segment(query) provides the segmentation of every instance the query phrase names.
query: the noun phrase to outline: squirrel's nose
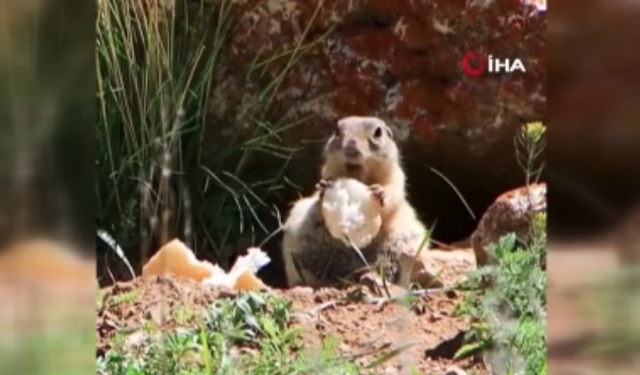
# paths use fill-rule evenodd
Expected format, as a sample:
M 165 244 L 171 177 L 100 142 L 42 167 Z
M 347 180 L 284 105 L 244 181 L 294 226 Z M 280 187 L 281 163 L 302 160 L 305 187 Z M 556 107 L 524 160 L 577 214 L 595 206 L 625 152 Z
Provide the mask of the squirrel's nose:
M 344 148 L 344 152 L 345 156 L 350 157 L 357 157 L 360 155 L 360 151 L 358 149 L 356 141 L 354 139 L 350 139 L 345 142 Z

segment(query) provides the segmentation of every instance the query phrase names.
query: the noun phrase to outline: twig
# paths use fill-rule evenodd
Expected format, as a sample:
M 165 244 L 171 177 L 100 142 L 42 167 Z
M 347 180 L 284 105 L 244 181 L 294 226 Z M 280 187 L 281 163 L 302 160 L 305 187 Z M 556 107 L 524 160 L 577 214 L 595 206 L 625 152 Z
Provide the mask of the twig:
M 330 308 L 335 308 L 336 306 L 336 301 L 330 301 L 322 304 L 311 309 L 307 312 L 308 314 L 315 315 L 321 312 Z
M 310 319 L 310 317 L 314 316 L 323 311 L 330 308 L 335 308 L 336 304 L 336 301 L 330 301 L 324 303 L 309 310 L 302 312 L 300 312 L 293 315 L 296 316 L 300 317 L 304 320 L 306 320 Z
M 395 302 L 403 300 L 407 297 L 422 297 L 444 293 L 448 292 L 448 290 L 444 288 L 439 288 L 437 289 L 428 289 L 412 291 L 408 291 L 400 296 L 382 297 L 377 297 L 366 294 L 362 294 L 360 297 L 360 301 L 366 303 L 379 305 L 383 305 L 390 302 Z

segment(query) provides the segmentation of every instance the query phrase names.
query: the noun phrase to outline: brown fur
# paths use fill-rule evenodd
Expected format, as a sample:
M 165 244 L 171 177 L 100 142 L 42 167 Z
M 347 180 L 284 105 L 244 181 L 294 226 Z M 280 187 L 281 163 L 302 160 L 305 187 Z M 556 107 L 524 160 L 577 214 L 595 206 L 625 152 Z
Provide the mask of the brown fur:
M 426 232 L 424 225 L 419 221 L 414 210 L 406 200 L 405 175 L 401 165 L 401 158 L 391 130 L 382 120 L 374 117 L 353 117 L 342 118 L 337 125 L 335 134 L 331 136 L 325 147 L 321 178 L 329 181 L 339 178 L 348 177 L 356 179 L 372 187 L 381 187 L 383 198 L 382 227 L 379 234 L 369 246 L 361 249 L 369 264 L 381 266 L 391 281 L 405 283 L 409 274 L 398 262 L 398 252 L 415 254 Z M 331 236 L 324 224 L 321 211 L 321 192 L 317 191 L 311 196 L 295 202 L 284 226 L 283 255 L 289 285 L 332 286 L 340 283 L 341 278 L 348 279 L 365 266 L 352 248 Z M 294 265 L 294 256 L 301 269 L 303 281 Z

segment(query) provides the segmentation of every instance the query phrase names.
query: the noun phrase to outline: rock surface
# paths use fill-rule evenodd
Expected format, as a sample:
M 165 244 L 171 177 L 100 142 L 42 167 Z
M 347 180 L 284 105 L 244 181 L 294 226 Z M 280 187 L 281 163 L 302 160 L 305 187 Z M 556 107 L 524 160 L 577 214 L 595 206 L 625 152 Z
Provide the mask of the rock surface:
M 474 1 L 450 0 L 391 2 L 384 0 L 330 0 L 320 1 L 298 0 L 231 0 L 242 20 L 232 33 L 225 64 L 211 94 L 212 119 L 217 123 L 238 124 L 229 127 L 211 126 L 206 137 L 212 144 L 225 144 L 234 136 L 249 137 L 254 127 L 242 119 L 246 105 L 261 93 L 265 86 L 287 70 L 274 91 L 270 116 L 285 123 L 310 118 L 303 124 L 280 134 L 286 146 L 304 148 L 289 164 L 298 184 L 305 187 L 313 186 L 318 170 L 308 166 L 318 164 L 318 147 L 304 142 L 321 139 L 330 134 L 338 118 L 350 115 L 372 115 L 380 117 L 393 127 L 410 169 L 409 179 L 416 190 L 424 190 L 441 182 L 437 176 L 425 172 L 426 160 L 468 194 L 485 189 L 491 195 L 516 186 L 523 178 L 514 160 L 513 135 L 522 122 L 543 119 L 546 108 L 546 60 L 545 49 L 546 13 L 517 0 Z M 498 76 L 466 77 L 461 68 L 461 58 L 470 50 L 502 58 L 520 58 L 526 66 L 526 73 Z M 258 67 L 254 63 L 254 72 L 264 68 L 264 74 L 254 80 L 247 80 L 247 73 L 253 61 L 269 59 L 278 53 L 282 56 Z M 260 167 L 269 162 L 264 158 L 256 158 L 248 163 Z M 417 206 L 428 206 L 429 198 L 418 198 Z M 450 186 L 442 185 L 448 195 L 457 200 Z M 423 183 L 429 174 L 436 182 Z M 305 50 L 292 54 L 297 47 Z M 453 206 L 463 209 L 457 201 Z
M 467 373 L 467 372 L 460 368 L 455 366 L 446 370 L 446 371 L 445 375 L 466 375 Z
M 494 203 L 484 214 L 476 230 L 471 237 L 471 241 L 476 257 L 476 262 L 478 267 L 490 264 L 486 246 L 491 243 L 496 243 L 502 236 L 515 232 L 518 238 L 526 242 L 529 238 L 531 218 L 534 214 L 546 212 L 547 206 L 547 189 L 545 183 L 534 184 L 507 192 L 498 197 Z

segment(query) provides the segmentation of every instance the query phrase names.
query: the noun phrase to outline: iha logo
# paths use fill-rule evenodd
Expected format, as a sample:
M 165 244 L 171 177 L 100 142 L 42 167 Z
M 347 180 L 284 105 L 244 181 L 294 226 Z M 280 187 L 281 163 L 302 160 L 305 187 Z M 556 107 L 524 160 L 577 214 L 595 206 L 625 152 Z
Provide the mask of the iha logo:
M 468 52 L 463 56 L 461 63 L 463 71 L 467 76 L 474 77 L 478 77 L 482 75 L 486 72 L 493 73 L 501 73 L 526 72 L 526 68 L 520 59 L 503 59 L 495 58 L 491 55 L 486 56 L 482 54 L 474 52 Z

